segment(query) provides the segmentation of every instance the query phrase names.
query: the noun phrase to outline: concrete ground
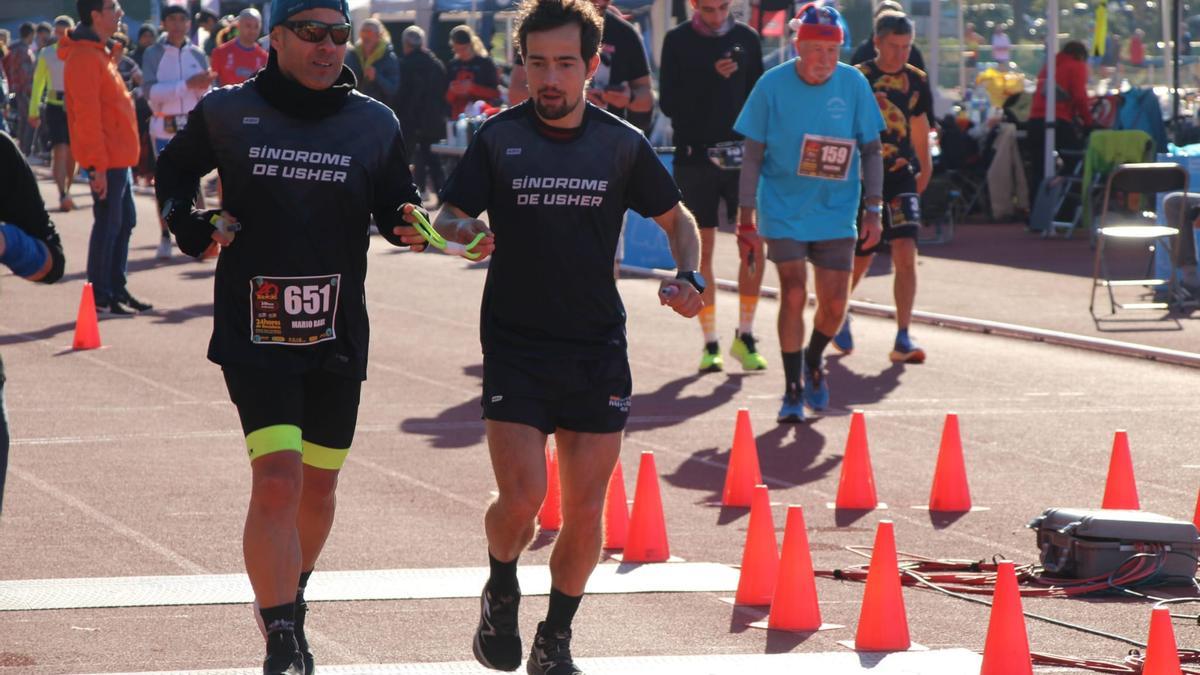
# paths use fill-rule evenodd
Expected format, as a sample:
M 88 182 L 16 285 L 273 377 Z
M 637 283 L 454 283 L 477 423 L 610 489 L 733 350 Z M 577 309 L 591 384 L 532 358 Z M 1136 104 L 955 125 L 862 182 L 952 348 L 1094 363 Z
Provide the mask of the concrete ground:
M 672 554 L 693 562 L 740 563 L 748 511 L 710 506 L 721 492 L 737 408 L 749 409 L 780 533 L 786 504 L 804 505 L 815 567 L 830 569 L 862 562 L 845 546 L 871 546 L 877 521 L 893 519 L 900 550 L 933 557 L 1036 561 L 1038 552 L 1027 522 L 1050 506 L 1100 507 L 1114 429 L 1128 429 L 1143 508 L 1190 521 L 1200 485 L 1195 369 L 929 326 L 913 331 L 931 356 L 921 367 L 888 362 L 893 329 L 889 321 L 866 316 L 857 322 L 857 353 L 828 359 L 833 407 L 804 426 L 778 426 L 774 421 L 782 380 L 774 331 L 777 303 L 764 299 L 758 317 L 760 344 L 772 367 L 764 373 L 696 374 L 700 329 L 658 305 L 654 281 L 628 277 L 618 283 L 627 307 L 635 396 L 621 457 L 631 498 L 639 453 L 655 452 Z M 0 521 L 0 589 L 4 580 L 238 573 L 242 570 L 240 543 L 249 476 L 235 413 L 217 367 L 204 359 L 211 322 L 212 261 L 154 260 L 158 233 L 151 199 L 138 197 L 139 219 L 130 254 L 130 289 L 157 306 L 149 316 L 100 322 L 103 350 L 70 351 L 91 220 L 87 210 L 56 216 L 69 256 L 64 283 L 46 288 L 3 277 L 0 344 L 9 378 L 5 391 L 14 441 L 4 511 Z M 377 237 L 372 243 L 367 291 L 374 340 L 354 447 L 341 479 L 338 519 L 318 570 L 478 567 L 486 564 L 481 515 L 494 487 L 479 417 L 478 302 L 486 270 L 460 259 L 395 250 Z M 75 673 L 253 668 L 262 654 L 249 605 L 201 605 L 163 607 L 0 611 L 0 673 Z M 816 586 L 825 620 L 850 627 L 801 637 L 746 628 L 763 612 L 728 606 L 717 592 L 596 595 L 586 598 L 576 622 L 575 654 L 585 658 L 687 655 L 744 655 L 771 653 L 833 654 L 855 633 L 863 585 L 820 579 Z M 953 243 L 923 252 L 919 308 L 1088 333 L 1086 242 L 1045 241 L 999 226 L 962 227 Z M 308 625 L 321 665 L 467 662 L 479 601 L 466 599 L 314 602 Z M 910 588 L 904 594 L 912 639 L 932 649 L 983 649 L 988 608 Z M 944 414 L 958 412 L 974 502 L 990 509 L 944 520 L 909 507 L 927 503 Z M 852 408 L 865 410 L 878 496 L 892 508 L 859 514 L 835 513 L 824 505 L 835 496 Z M 1151 605 L 1126 596 L 1072 600 L 1026 599 L 1025 610 L 1144 641 Z M 1030 642 L 1035 651 L 1120 660 L 1130 645 L 1030 619 Z M 1197 352 L 1196 321 L 1182 318 L 1178 330 L 1122 334 L 1121 338 Z M 722 293 L 717 306 L 722 337 L 736 325 L 735 296 Z M 547 601 L 532 596 L 523 604 L 522 631 L 530 636 Z M 873 275 L 856 296 L 886 302 L 890 278 Z M 521 564 L 546 565 L 554 537 L 542 534 Z M 1200 647 L 1196 622 L 1175 622 L 1180 647 Z M 718 276 L 733 276 L 732 259 L 721 258 Z M 722 257 L 733 250 L 732 235 L 721 235 Z

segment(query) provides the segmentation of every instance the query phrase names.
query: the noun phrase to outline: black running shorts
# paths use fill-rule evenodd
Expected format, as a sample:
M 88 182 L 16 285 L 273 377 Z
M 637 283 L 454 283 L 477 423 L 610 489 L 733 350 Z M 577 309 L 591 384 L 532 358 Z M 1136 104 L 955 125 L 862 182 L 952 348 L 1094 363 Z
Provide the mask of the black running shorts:
M 63 105 L 47 104 L 44 109 L 43 116 L 43 121 L 47 128 L 47 133 L 51 146 L 63 144 L 69 144 L 69 129 L 67 116 Z
M 720 201 L 724 198 L 728 223 L 735 224 L 739 197 L 739 183 L 740 171 L 724 169 L 718 167 L 706 159 L 705 163 L 675 163 L 674 168 L 674 177 L 682 195 L 683 202 L 694 215 L 700 228 L 718 228 Z
M 305 464 L 322 469 L 339 470 L 344 462 L 354 436 L 362 382 L 319 370 L 298 375 L 244 366 L 224 366 L 223 373 L 230 397 L 238 410 L 250 460 L 279 451 L 301 451 Z
M 594 359 L 550 359 L 493 355 L 485 355 L 482 406 L 484 419 L 522 424 L 536 428 L 549 435 L 558 429 L 587 433 L 611 433 L 623 430 L 629 415 L 632 381 L 627 356 L 623 354 Z
M 885 174 L 883 193 L 884 205 L 882 216 L 883 234 L 880 243 L 868 250 L 863 250 L 861 238 L 857 243 L 855 251 L 857 256 L 865 256 L 874 255 L 883 244 L 899 239 L 918 239 L 921 220 L 920 200 L 915 177 L 909 168 Z M 860 207 L 859 216 L 860 235 L 862 211 Z

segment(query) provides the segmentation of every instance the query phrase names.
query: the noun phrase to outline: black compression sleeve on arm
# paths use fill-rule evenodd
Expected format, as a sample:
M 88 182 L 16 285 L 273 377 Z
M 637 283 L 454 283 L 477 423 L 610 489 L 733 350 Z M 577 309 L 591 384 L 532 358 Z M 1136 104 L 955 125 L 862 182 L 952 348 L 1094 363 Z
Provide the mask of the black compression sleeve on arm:
M 190 256 L 200 256 L 211 243 L 212 226 L 205 213 L 192 211 L 201 178 L 217 165 L 209 138 L 202 100 L 190 113 L 186 127 L 178 132 L 159 156 L 157 162 L 155 186 L 160 213 L 167 212 L 163 214 L 182 251 Z M 165 209 L 169 200 L 175 208 Z
M 393 233 L 393 227 L 406 224 L 402 219 L 400 210 L 404 203 L 410 203 L 420 207 L 421 198 L 410 171 L 403 136 L 398 130 L 393 140 L 380 181 L 375 190 L 376 200 L 372 210 L 380 235 L 391 244 L 397 246 L 405 246 L 400 237 Z

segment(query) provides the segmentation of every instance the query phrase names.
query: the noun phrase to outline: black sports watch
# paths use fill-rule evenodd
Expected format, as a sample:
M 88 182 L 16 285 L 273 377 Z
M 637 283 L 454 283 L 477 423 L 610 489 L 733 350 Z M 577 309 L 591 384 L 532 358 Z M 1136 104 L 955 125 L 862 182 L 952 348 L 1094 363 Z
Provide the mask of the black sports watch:
M 705 280 L 701 273 L 692 269 L 691 271 L 681 271 L 676 274 L 676 279 L 687 281 L 695 288 L 698 293 L 703 293 L 707 285 Z

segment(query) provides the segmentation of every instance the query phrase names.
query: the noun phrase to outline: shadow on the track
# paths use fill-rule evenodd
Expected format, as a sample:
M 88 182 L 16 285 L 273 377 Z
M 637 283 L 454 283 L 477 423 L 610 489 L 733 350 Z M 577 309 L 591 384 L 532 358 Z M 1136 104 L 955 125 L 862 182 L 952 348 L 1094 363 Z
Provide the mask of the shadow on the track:
M 755 437 L 761 472 L 787 484 L 786 486 L 770 485 L 774 488 L 806 484 L 820 480 L 840 464 L 840 456 L 821 457 L 826 439 L 809 425 L 779 425 Z M 720 505 L 724 485 L 724 474 L 713 465 L 727 465 L 730 454 L 728 448 L 708 447 L 693 452 L 690 461 L 682 463 L 675 472 L 663 475 L 663 479 L 673 486 L 685 489 L 704 491 L 695 503 Z M 746 517 L 750 511 L 745 508 L 722 507 L 718 510 L 717 525 L 726 525 Z
M 930 523 L 935 530 L 947 529 L 970 512 L 969 511 L 959 512 L 941 512 L 929 511 Z
M 157 310 L 144 316 L 153 318 L 153 324 L 179 324 L 196 319 L 208 319 L 212 317 L 214 310 L 212 302 L 191 305 L 186 307 L 165 309 L 161 311 Z
M 46 327 L 41 329 L 14 334 L 6 335 L 0 335 L 0 346 L 17 344 L 48 339 L 65 333 L 69 334 L 73 332 L 75 328 L 74 322 L 68 322 Z
M 191 264 L 198 262 L 191 257 L 176 255 L 168 260 L 159 260 L 152 256 L 145 258 L 132 258 L 127 262 L 127 274 L 164 267 Z M 87 276 L 86 269 L 65 274 L 59 283 L 65 283 L 73 281 L 85 281 Z M 206 276 L 212 276 L 215 266 L 206 266 Z M 86 264 L 86 258 L 82 261 Z
M 475 446 L 484 440 L 484 426 L 480 418 L 481 410 L 479 397 L 474 396 L 466 401 L 443 410 L 434 417 L 413 417 L 402 420 L 399 425 L 400 431 L 433 437 L 432 446 L 438 448 L 463 448 Z M 464 367 L 463 372 L 468 375 L 482 380 L 483 372 L 482 363 Z
M 690 419 L 699 417 L 730 402 L 742 391 L 745 374 L 728 374 L 721 380 L 702 373 L 695 373 L 664 383 L 657 391 L 646 393 L 635 393 L 632 398 L 632 406 L 636 419 L 630 421 L 632 431 L 639 432 L 679 425 Z M 702 381 L 711 381 L 714 385 L 711 390 L 702 390 L 687 396 L 680 395 L 686 387 Z
M 773 630 L 767 630 L 764 653 L 773 654 L 790 652 L 813 636 L 815 633 L 796 633 Z M 752 628 L 748 624 L 767 620 L 769 612 L 769 607 L 739 606 L 733 606 L 730 618 L 729 632 L 735 634 L 743 633 Z
M 848 369 L 841 363 L 843 356 L 832 353 L 826 360 L 827 375 L 839 406 L 849 410 L 858 405 L 876 403 L 882 400 L 900 385 L 900 376 L 905 370 L 904 364 L 893 363 L 883 370 L 874 375 L 855 372 Z

